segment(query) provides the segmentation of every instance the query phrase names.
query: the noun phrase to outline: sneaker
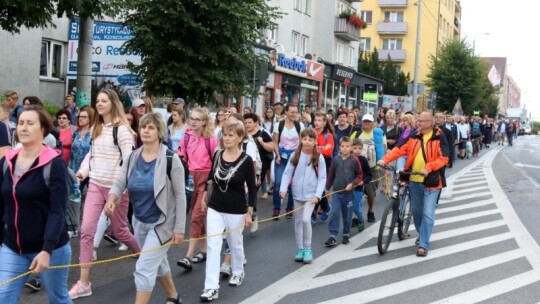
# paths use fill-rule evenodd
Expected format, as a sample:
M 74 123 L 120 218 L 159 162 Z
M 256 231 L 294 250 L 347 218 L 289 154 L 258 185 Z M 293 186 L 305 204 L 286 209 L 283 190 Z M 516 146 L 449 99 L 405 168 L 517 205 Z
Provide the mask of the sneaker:
M 288 209 L 286 209 L 286 217 L 287 219 L 291 219 L 293 218 L 293 214 L 292 210 Z
M 31 289 L 35 291 L 40 291 L 42 287 L 41 280 L 38 276 L 27 281 L 25 285 L 26 286 Z
M 357 228 L 358 226 L 358 232 L 362 232 L 365 228 L 365 223 L 363 222 L 359 222 Z
M 221 267 L 220 268 L 220 274 L 225 277 L 230 277 L 231 275 L 231 267 L 230 265 L 226 263 L 222 263 Z
M 250 232 L 253 233 L 255 233 L 258 229 L 258 218 L 254 213 L 252 216 L 252 223 L 250 228 Z
M 295 260 L 295 262 L 303 262 L 304 260 L 304 256 L 305 250 L 303 249 L 298 249 L 296 253 Z
M 127 245 L 123 244 L 125 243 L 119 243 L 121 244 L 118 249 L 120 251 L 127 251 L 128 249 Z
M 305 249 L 304 252 L 304 256 L 303 260 L 304 264 L 308 264 L 312 263 L 313 260 L 312 251 L 311 249 Z
M 332 236 L 325 242 L 325 246 L 328 247 L 332 247 L 336 245 L 337 243 L 336 238 Z
M 236 287 L 240 286 L 243 282 L 244 276 L 244 274 L 240 274 L 242 275 L 232 275 L 231 279 L 229 281 L 229 286 Z
M 346 245 L 350 243 L 349 238 L 351 238 L 347 235 L 344 235 L 342 240 L 342 244 Z
M 113 244 L 117 245 L 119 242 L 115 237 L 107 234 L 105 234 L 103 238 L 107 241 Z
M 322 222 L 325 222 L 328 218 L 329 217 L 328 212 L 323 212 L 320 218 Z
M 96 250 L 93 250 L 92 261 L 96 261 L 97 259 L 97 254 Z
M 204 289 L 202 295 L 201 293 L 200 300 L 203 302 L 209 302 L 218 299 L 218 296 L 219 294 L 217 289 Z
M 266 200 L 268 197 L 268 193 L 263 193 L 260 197 L 260 199 Z
M 248 258 L 244 257 L 243 266 L 246 266 L 247 264 L 247 259 Z
M 351 227 L 355 227 L 357 226 L 359 222 L 358 218 L 353 218 L 351 223 Z
M 83 297 L 91 296 L 92 294 L 91 285 L 90 281 L 86 287 L 84 282 L 78 281 L 72 288 L 69 292 L 69 295 L 71 299 L 75 299 Z
M 375 217 L 373 212 L 368 212 L 368 216 L 367 216 L 368 218 L 368 222 L 375 222 Z
M 274 221 L 280 220 L 279 219 L 280 209 L 275 209 L 274 207 L 272 216 Z

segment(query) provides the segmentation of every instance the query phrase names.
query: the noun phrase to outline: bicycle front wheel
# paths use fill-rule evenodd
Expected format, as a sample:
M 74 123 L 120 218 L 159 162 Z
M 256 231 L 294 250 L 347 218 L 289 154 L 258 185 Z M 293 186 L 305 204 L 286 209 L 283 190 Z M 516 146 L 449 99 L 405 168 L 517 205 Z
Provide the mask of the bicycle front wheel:
M 401 197 L 400 210 L 400 218 L 398 221 L 398 237 L 400 241 L 407 238 L 410 236 L 408 231 L 411 223 L 412 217 L 411 203 L 408 186 Z
M 378 250 L 381 255 L 386 253 L 392 238 L 398 216 L 398 203 L 396 199 L 390 199 L 384 209 L 380 224 L 379 232 L 378 237 Z

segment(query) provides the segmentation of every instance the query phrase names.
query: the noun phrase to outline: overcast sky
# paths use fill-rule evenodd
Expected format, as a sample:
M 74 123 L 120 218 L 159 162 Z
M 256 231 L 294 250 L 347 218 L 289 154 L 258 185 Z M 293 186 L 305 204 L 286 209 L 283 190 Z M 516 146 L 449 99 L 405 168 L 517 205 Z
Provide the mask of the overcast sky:
M 533 0 L 515 0 L 511 1 L 493 0 L 461 0 L 462 14 L 462 37 L 472 45 L 475 39 L 475 53 L 481 57 L 506 57 L 508 64 L 508 73 L 515 81 L 521 90 L 521 105 L 525 104 L 527 109 L 532 110 L 534 120 L 540 120 L 540 78 L 537 73 L 540 67 L 540 47 L 538 47 L 538 25 L 533 21 L 540 21 L 536 7 L 538 2 Z M 486 36 L 482 33 L 491 33 Z

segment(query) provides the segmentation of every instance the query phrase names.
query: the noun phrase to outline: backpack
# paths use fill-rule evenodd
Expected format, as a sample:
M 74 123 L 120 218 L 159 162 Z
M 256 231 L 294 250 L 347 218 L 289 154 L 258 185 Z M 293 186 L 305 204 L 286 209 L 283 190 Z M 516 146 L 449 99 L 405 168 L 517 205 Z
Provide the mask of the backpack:
M 284 129 L 285 125 L 285 121 L 283 120 L 284 121 L 280 121 L 278 127 L 278 145 L 281 139 L 281 135 Z M 295 121 L 294 120 L 294 125 L 296 130 L 298 134 L 298 136 L 300 136 L 301 130 L 301 126 L 299 122 Z
M 254 141 L 252 137 L 249 137 L 249 139 L 243 141 L 242 144 L 242 151 L 245 152 L 246 152 L 248 143 L 251 142 L 253 142 L 256 148 L 255 158 L 256 159 L 252 160 L 256 162 L 256 175 L 259 176 L 260 176 L 262 169 L 262 162 L 260 158 L 260 154 L 258 150 L 258 148 Z
M 375 145 L 375 142 L 373 138 L 371 139 L 366 139 L 359 137 L 362 140 L 363 144 L 361 154 L 363 156 L 367 159 L 370 168 L 374 168 L 376 166 L 377 160 Z
M 481 136 L 480 125 L 481 124 L 477 122 L 473 122 L 472 127 L 472 131 L 471 133 L 473 137 L 477 137 Z

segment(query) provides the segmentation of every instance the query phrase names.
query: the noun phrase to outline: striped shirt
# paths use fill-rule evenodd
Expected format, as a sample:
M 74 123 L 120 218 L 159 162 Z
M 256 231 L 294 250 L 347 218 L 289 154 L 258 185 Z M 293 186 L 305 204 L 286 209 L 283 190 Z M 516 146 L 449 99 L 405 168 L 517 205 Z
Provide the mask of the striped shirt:
M 110 188 L 121 171 L 121 155 L 126 163 L 132 151 L 134 144 L 134 139 L 130 131 L 127 127 L 122 125 L 118 127 L 118 132 L 117 136 L 118 142 L 118 146 L 114 145 L 113 134 L 113 125 L 110 123 L 106 125 L 103 125 L 101 134 L 96 138 L 92 140 L 90 151 L 84 159 L 80 167 L 79 171 L 84 179 L 89 176 L 91 182 L 103 187 Z M 122 152 L 120 155 L 119 147 Z

